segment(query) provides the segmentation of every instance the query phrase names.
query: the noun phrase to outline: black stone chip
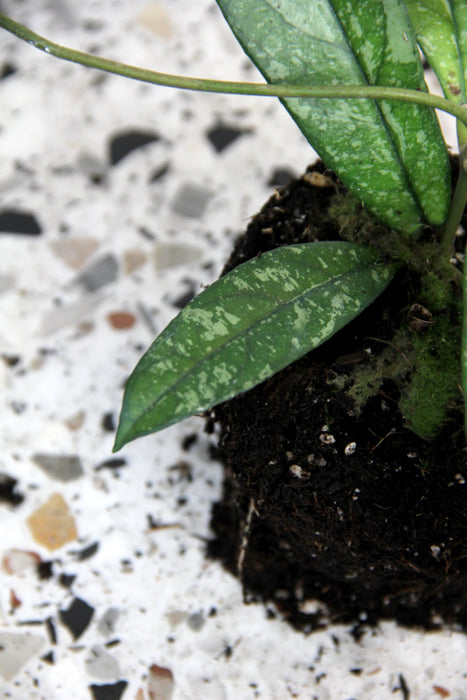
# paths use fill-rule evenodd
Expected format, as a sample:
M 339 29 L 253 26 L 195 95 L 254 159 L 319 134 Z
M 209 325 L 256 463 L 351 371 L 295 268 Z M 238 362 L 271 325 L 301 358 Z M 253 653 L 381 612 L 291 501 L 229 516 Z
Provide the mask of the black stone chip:
M 96 471 L 104 469 L 110 469 L 112 470 L 120 468 L 127 465 L 126 459 L 120 458 L 111 458 L 106 460 L 95 467 Z
M 115 420 L 114 415 L 112 412 L 110 412 L 103 415 L 101 425 L 103 430 L 104 430 L 108 432 L 114 432 L 116 428 Z
M 72 585 L 76 578 L 76 574 L 72 574 L 62 573 L 59 577 L 59 583 L 62 587 L 67 588 L 71 588 Z
M 53 665 L 55 662 L 55 658 L 54 653 L 55 652 L 51 651 L 49 652 L 40 658 L 43 660 L 43 661 L 51 665 Z
M 152 172 L 149 178 L 149 183 L 153 183 L 160 180 L 166 176 L 170 170 L 170 166 L 169 163 L 164 163 L 163 165 L 156 169 Z
M 196 293 L 196 288 L 193 284 L 189 284 L 187 291 L 184 292 L 175 298 L 171 303 L 175 308 L 182 309 L 195 297 Z
M 267 183 L 267 186 L 272 187 L 283 187 L 287 185 L 290 181 L 296 177 L 296 174 L 289 170 L 285 168 L 276 168 L 272 173 Z
M 0 212 L 0 232 L 29 235 L 39 235 L 42 233 L 42 229 L 36 218 L 33 214 L 12 209 L 5 209 Z
M 128 684 L 124 679 L 117 682 L 118 683 L 101 685 L 93 684 L 89 686 L 91 692 L 94 700 L 119 700 L 121 697 Z
M 129 130 L 129 131 L 121 132 L 112 138 L 109 145 L 110 157 L 111 164 L 115 165 L 130 153 L 135 150 L 143 147 L 160 139 L 159 134 L 133 130 Z
M 83 561 L 90 558 L 95 555 L 99 548 L 99 542 L 95 542 L 80 550 L 71 552 L 71 553 L 77 561 Z
M 244 130 L 222 124 L 218 124 L 207 131 L 207 138 L 217 152 L 221 152 L 231 145 L 236 140 L 245 133 L 249 133 L 249 130 Z
M 75 598 L 67 609 L 59 611 L 60 619 L 63 625 L 68 628 L 75 640 L 81 636 L 88 626 L 94 614 L 94 608 L 80 598 Z
M 0 80 L 6 79 L 7 78 L 17 72 L 17 68 L 12 64 L 8 62 L 4 62 L 0 67 Z
M 38 576 L 40 580 L 47 580 L 53 577 L 53 561 L 48 560 L 46 561 L 42 561 L 36 566 Z
M 10 354 L 2 354 L 1 357 L 7 367 L 12 368 L 16 366 L 21 361 L 21 357 L 20 355 Z
M 55 625 L 54 621 L 52 617 L 48 617 L 45 621 L 46 628 L 49 636 L 50 641 L 53 645 L 57 643 L 57 634 Z
M 16 491 L 17 480 L 5 473 L 0 472 L 0 503 L 4 502 L 16 506 L 23 502 L 24 496 Z

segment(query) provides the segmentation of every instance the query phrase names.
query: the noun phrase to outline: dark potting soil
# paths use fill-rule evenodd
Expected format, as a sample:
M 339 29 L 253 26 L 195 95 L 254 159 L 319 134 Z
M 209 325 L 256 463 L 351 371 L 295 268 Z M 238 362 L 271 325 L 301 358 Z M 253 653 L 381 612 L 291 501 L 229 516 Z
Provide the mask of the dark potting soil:
M 376 623 L 378 619 L 394 619 L 403 624 L 432 629 L 448 623 L 467 629 L 467 477 L 465 444 L 461 413 L 453 413 L 449 424 L 434 441 L 423 440 L 408 429 L 398 408 L 399 386 L 387 378 L 359 413 L 342 387 L 356 366 L 362 366 L 392 342 L 396 326 L 410 324 L 408 308 L 417 301 L 417 281 L 403 270 L 375 303 L 329 341 L 254 389 L 215 408 L 212 419 L 219 424 L 219 454 L 225 465 L 224 498 L 213 507 L 212 525 L 215 535 L 208 551 L 242 580 L 246 600 L 272 601 L 294 627 L 308 631 L 332 622 Z M 290 243 L 339 239 L 338 224 L 329 221 L 328 208 L 341 184 L 319 163 L 305 176 L 276 193 L 249 225 L 245 234 L 240 238 L 224 271 L 272 248 Z

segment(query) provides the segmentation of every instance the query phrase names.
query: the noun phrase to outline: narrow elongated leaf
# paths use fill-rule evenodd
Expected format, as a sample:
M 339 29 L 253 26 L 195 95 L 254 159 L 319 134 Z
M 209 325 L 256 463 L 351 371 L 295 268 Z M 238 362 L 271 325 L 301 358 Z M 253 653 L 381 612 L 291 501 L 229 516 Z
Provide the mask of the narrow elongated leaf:
M 463 92 L 464 98 L 467 91 L 467 9 L 467 3 L 463 0 L 448 0 L 451 7 L 455 27 L 462 70 L 463 82 Z M 465 104 L 465 99 L 463 101 Z
M 344 0 L 330 0 L 344 29 L 348 41 L 362 69 L 369 84 L 426 90 L 421 63 L 412 26 L 408 20 L 407 9 L 399 0 L 382 0 L 378 2 L 366 3 Z M 420 105 L 394 101 L 381 101 L 379 105 L 390 136 L 405 170 L 415 197 L 419 202 L 426 218 L 430 223 L 439 225 L 443 223 L 447 215 L 450 201 L 450 170 L 446 148 L 434 112 Z
M 397 267 L 378 262 L 374 251 L 363 245 L 341 242 L 323 242 L 294 245 L 276 249 L 243 264 L 213 284 L 192 301 L 166 328 L 141 359 L 127 383 L 116 441 L 115 450 L 135 438 L 164 428 L 193 414 L 198 413 L 253 387 L 325 341 L 368 306 L 385 289 Z
M 416 34 L 417 41 L 438 78 L 446 98 L 456 103 L 462 104 L 465 100 L 464 80 L 459 42 L 461 38 L 459 28 L 451 7 L 449 0 L 405 0 L 411 22 Z M 465 0 L 458 4 L 467 8 Z
M 269 82 L 296 84 L 330 85 L 369 84 L 397 86 L 426 90 L 414 35 L 405 7 L 399 0 L 374 0 L 368 3 L 356 0 L 216 0 L 242 47 Z M 447 154 L 435 114 L 422 106 L 381 103 L 380 107 L 372 100 L 325 100 L 305 98 L 286 98 L 283 102 L 309 141 L 326 163 L 364 204 L 388 225 L 406 233 L 415 231 L 423 218 L 439 225 L 446 218 L 450 200 L 450 178 Z

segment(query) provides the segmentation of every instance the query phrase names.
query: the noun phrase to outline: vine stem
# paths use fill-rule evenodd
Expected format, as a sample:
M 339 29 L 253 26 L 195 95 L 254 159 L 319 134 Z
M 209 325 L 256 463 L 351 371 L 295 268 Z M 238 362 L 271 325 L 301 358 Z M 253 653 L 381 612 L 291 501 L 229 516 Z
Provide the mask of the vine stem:
M 467 201 L 467 128 L 465 124 L 457 121 L 457 132 L 459 151 L 459 173 L 448 217 L 442 229 L 442 233 L 441 246 L 444 253 L 449 257 L 452 255 L 456 234 L 464 213 Z
M 391 100 L 414 103 L 441 110 L 453 115 L 467 127 L 467 110 L 461 105 L 455 104 L 443 98 L 429 93 L 411 89 L 370 85 L 324 86 L 254 83 L 217 80 L 167 74 L 122 63 L 62 46 L 39 35 L 23 25 L 0 13 L 0 27 L 37 48 L 60 59 L 139 81 L 180 89 L 219 93 L 276 97 L 283 98 L 362 99 Z

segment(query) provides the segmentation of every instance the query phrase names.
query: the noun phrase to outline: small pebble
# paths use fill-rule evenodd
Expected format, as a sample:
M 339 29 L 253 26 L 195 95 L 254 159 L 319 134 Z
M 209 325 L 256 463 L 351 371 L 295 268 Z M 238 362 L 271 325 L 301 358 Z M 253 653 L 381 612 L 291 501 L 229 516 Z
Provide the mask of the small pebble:
M 75 455 L 58 455 L 42 453 L 36 453 L 30 459 L 47 474 L 51 478 L 63 482 L 67 482 L 75 480 L 81 477 L 84 473 L 80 458 Z
M 89 687 L 94 700 L 120 700 L 128 684 L 126 680 L 121 680 L 113 684 L 107 684 L 101 685 L 93 684 Z
M 115 681 L 119 678 L 120 670 L 117 660 L 100 645 L 97 644 L 92 646 L 85 660 L 85 665 L 87 673 L 93 678 L 104 681 Z
M 136 248 L 125 251 L 123 255 L 123 266 L 125 274 L 130 274 L 140 267 L 146 262 L 147 258 L 146 254 L 141 250 Z
M 9 77 L 17 72 L 17 69 L 12 63 L 8 62 L 3 62 L 1 66 L 0 67 L 0 80 L 3 80 Z
M 13 287 L 15 283 L 13 276 L 5 274 L 0 274 L 0 295 Z
M 16 596 L 15 592 L 11 589 L 10 592 L 10 606 L 12 610 L 15 610 L 22 605 L 22 601 Z
M 115 418 L 113 412 L 108 412 L 110 413 L 106 413 L 102 416 L 101 425 L 102 429 L 105 431 L 109 432 L 113 432 L 116 428 Z
M 217 153 L 221 152 L 227 148 L 242 135 L 249 132 L 247 130 L 219 123 L 210 129 L 207 133 L 208 139 Z
M 292 171 L 285 168 L 276 168 L 272 173 L 267 183 L 268 187 L 283 187 L 296 177 L 296 173 L 292 172 Z
M 141 25 L 159 37 L 164 39 L 168 39 L 172 37 L 174 32 L 173 26 L 166 8 L 161 2 L 150 2 L 144 6 L 138 18 Z
M 77 164 L 78 169 L 95 184 L 99 184 L 103 182 L 106 172 L 106 163 L 97 158 L 94 154 L 85 152 L 84 152 L 78 157 Z
M 169 623 L 172 627 L 176 627 L 187 619 L 188 615 L 185 611 L 179 610 L 175 610 L 167 613 L 165 615 Z
M 89 292 L 93 292 L 111 283 L 117 279 L 118 275 L 118 263 L 116 258 L 110 253 L 99 258 L 86 269 L 79 277 L 77 281 Z
M 336 442 L 335 438 L 332 434 L 326 433 L 322 433 L 319 437 L 320 441 L 324 444 L 331 445 L 329 444 L 333 444 Z
M 198 261 L 202 258 L 203 251 L 200 247 L 181 244 L 160 243 L 155 245 L 154 256 L 154 261 L 156 270 L 161 270 L 175 267 Z
M 136 321 L 136 317 L 132 314 L 128 312 L 122 311 L 115 311 L 117 312 L 112 312 L 107 315 L 107 319 L 110 325 L 116 330 L 125 330 L 130 328 L 134 325 Z
M 301 467 L 301 466 L 297 464 L 292 464 L 289 468 L 290 473 L 295 477 L 299 479 L 306 480 L 310 478 L 310 472 L 308 472 Z
M 6 473 L 0 471 L 0 503 L 5 502 L 11 505 L 16 506 L 22 503 L 24 496 L 16 490 L 16 488 L 18 481 Z
M 95 555 L 99 549 L 99 543 L 100 542 L 96 541 L 80 550 L 70 552 L 74 557 L 78 561 L 83 561 L 88 559 Z
M 89 238 L 65 238 L 52 241 L 50 245 L 55 254 L 66 264 L 73 269 L 80 270 L 87 261 L 98 248 L 98 243 L 95 239 Z
M 41 561 L 41 557 L 36 552 L 11 548 L 5 551 L 2 558 L 2 566 L 6 573 L 13 575 L 21 575 L 37 567 Z
M 63 625 L 68 628 L 74 639 L 75 640 L 81 636 L 88 626 L 94 614 L 94 608 L 85 601 L 79 598 L 74 598 L 69 607 L 65 610 L 60 610 L 59 613 L 60 619 Z
M 45 314 L 42 320 L 40 331 L 41 335 L 45 336 L 50 335 L 58 331 L 67 326 L 76 324 L 82 320 L 84 316 L 95 311 L 96 307 L 103 300 L 95 295 L 90 295 L 77 302 L 60 307 L 55 307 Z
M 171 669 L 161 667 L 153 663 L 149 670 L 148 688 L 149 696 L 158 700 L 170 700 L 174 690 L 174 679 Z
M 175 308 L 182 309 L 195 297 L 197 291 L 197 287 L 190 281 L 188 280 L 184 282 L 187 290 L 183 292 L 173 299 L 168 299 Z
M 192 613 L 188 618 L 187 621 L 188 626 L 194 631 L 199 631 L 204 626 L 205 622 L 205 618 L 202 612 Z
M 110 161 L 112 165 L 115 165 L 132 152 L 159 140 L 158 134 L 151 132 L 146 132 L 134 130 L 128 130 L 117 134 L 110 139 L 109 149 Z
M 58 549 L 67 543 L 77 539 L 77 531 L 74 518 L 70 514 L 68 507 L 63 497 L 59 493 L 55 493 L 39 508 L 26 520 L 35 541 L 45 547 L 50 551 Z
M 40 652 L 45 643 L 45 639 L 41 636 L 35 635 L 12 633 L 7 631 L 0 631 L 0 676 L 8 681 L 13 679 L 21 669 L 29 660 Z
M 205 188 L 197 184 L 191 183 L 185 183 L 180 186 L 173 199 L 171 207 L 174 212 L 182 217 L 191 218 L 201 218 L 206 208 L 210 195 L 209 191 Z
M 105 637 L 109 637 L 114 634 L 116 622 L 120 615 L 119 609 L 115 607 L 109 607 L 105 612 L 100 619 L 97 626 L 98 631 Z
M 5 209 L 0 214 L 0 232 L 29 235 L 39 235 L 42 233 L 42 229 L 34 214 L 27 212 L 19 211 L 11 209 Z
M 72 431 L 76 431 L 80 429 L 84 422 L 86 415 L 84 411 L 78 411 L 65 420 L 64 422 L 68 429 Z
M 357 446 L 357 443 L 355 442 L 351 442 L 347 444 L 344 450 L 345 455 L 348 456 L 352 455 L 355 451 Z

